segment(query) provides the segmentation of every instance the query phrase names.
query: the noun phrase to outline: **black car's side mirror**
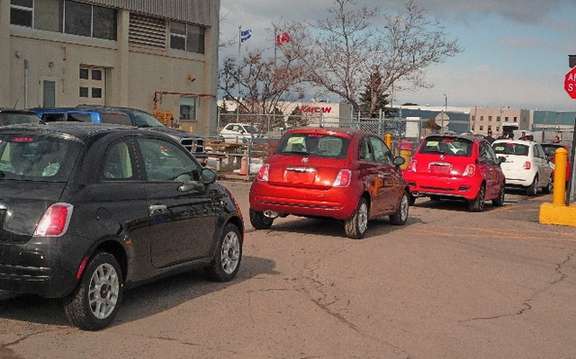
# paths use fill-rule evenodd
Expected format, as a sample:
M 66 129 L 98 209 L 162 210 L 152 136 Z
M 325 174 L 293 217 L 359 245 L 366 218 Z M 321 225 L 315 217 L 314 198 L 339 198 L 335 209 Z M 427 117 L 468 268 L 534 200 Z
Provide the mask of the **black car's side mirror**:
M 498 163 L 499 165 L 506 162 L 506 158 L 504 157 L 498 157 L 497 161 L 497 165 Z
M 405 164 L 406 162 L 404 158 L 400 156 L 396 156 L 398 157 L 395 157 L 393 162 L 395 166 L 399 167 Z
M 212 184 L 216 181 L 217 177 L 217 173 L 212 170 L 208 168 L 203 168 L 201 171 L 201 182 L 207 185 Z

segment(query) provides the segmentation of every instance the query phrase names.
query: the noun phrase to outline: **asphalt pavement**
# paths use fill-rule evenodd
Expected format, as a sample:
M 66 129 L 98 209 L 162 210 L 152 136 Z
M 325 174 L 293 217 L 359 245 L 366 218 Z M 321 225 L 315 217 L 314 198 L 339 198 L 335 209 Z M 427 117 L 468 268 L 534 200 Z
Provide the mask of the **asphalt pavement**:
M 489 207 L 485 213 L 468 213 L 460 203 L 418 200 L 405 227 L 390 226 L 385 219 L 371 224 L 366 240 L 356 241 L 345 238 L 339 222 L 290 217 L 279 220 L 270 231 L 256 231 L 247 227 L 242 268 L 236 281 L 224 284 L 207 282 L 200 272 L 184 274 L 129 291 L 113 327 L 96 333 L 83 332 L 68 325 L 57 302 L 33 297 L 19 297 L 0 302 L 0 359 L 82 358 L 292 358 L 297 359 L 332 358 L 576 358 L 576 229 L 538 225 L 538 205 L 550 197 L 529 198 L 513 193 L 502 208 Z M 248 184 L 232 182 L 226 184 L 240 202 L 246 218 L 248 213 Z

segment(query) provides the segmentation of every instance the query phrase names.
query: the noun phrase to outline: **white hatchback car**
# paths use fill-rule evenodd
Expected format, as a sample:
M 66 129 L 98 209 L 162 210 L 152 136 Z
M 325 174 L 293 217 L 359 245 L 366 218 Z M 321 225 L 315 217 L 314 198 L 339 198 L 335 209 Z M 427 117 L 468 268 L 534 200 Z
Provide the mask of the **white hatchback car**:
M 249 142 L 258 136 L 259 132 L 257 128 L 249 124 L 243 123 L 229 123 L 220 131 L 220 135 L 224 138 L 225 143 L 245 143 Z
M 552 189 L 552 176 L 553 168 L 540 144 L 532 141 L 512 140 L 497 140 L 492 145 L 494 151 L 498 157 L 506 159 L 500 166 L 506 178 L 506 186 L 524 188 L 527 194 L 532 196 L 537 194 L 540 189 L 545 193 L 550 193 Z

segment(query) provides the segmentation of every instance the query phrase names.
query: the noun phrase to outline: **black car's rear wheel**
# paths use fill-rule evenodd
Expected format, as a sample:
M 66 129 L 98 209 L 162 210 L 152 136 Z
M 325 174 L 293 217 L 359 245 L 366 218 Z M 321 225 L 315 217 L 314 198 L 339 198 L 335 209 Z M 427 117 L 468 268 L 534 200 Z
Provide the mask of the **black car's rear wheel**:
M 110 324 L 116 315 L 123 296 L 123 279 L 122 272 L 117 260 L 111 253 L 101 252 L 95 255 L 89 262 L 86 268 L 81 281 L 75 292 L 64 300 L 64 307 L 65 313 L 70 323 L 79 328 L 85 330 L 96 331 L 104 328 Z
M 409 214 L 409 201 L 408 194 L 404 193 L 399 205 L 399 207 L 396 212 L 392 215 L 390 217 L 390 223 L 394 225 L 403 225 L 407 222 Z
M 250 210 L 249 214 L 250 216 L 250 221 L 253 227 L 257 230 L 270 229 L 274 221 L 274 219 L 272 218 L 266 217 L 263 212 L 255 211 L 251 209 Z
M 239 228 L 232 224 L 225 225 L 225 227 L 220 239 L 219 239 L 212 262 L 208 268 L 207 266 L 207 272 L 210 279 L 219 282 L 226 282 L 231 280 L 235 277 L 239 270 L 242 257 L 242 238 Z
M 353 239 L 362 239 L 367 231 L 369 218 L 369 210 L 368 203 L 366 199 L 362 197 L 359 202 L 357 209 L 352 218 L 345 222 L 345 228 L 346 236 Z

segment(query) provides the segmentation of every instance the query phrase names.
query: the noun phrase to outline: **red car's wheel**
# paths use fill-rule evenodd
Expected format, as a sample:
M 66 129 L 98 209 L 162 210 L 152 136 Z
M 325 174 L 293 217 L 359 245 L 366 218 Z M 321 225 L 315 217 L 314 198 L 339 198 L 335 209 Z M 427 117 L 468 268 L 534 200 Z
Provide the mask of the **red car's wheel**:
M 476 198 L 468 203 L 468 208 L 470 212 L 481 212 L 484 210 L 486 187 L 483 183 L 478 193 Z

